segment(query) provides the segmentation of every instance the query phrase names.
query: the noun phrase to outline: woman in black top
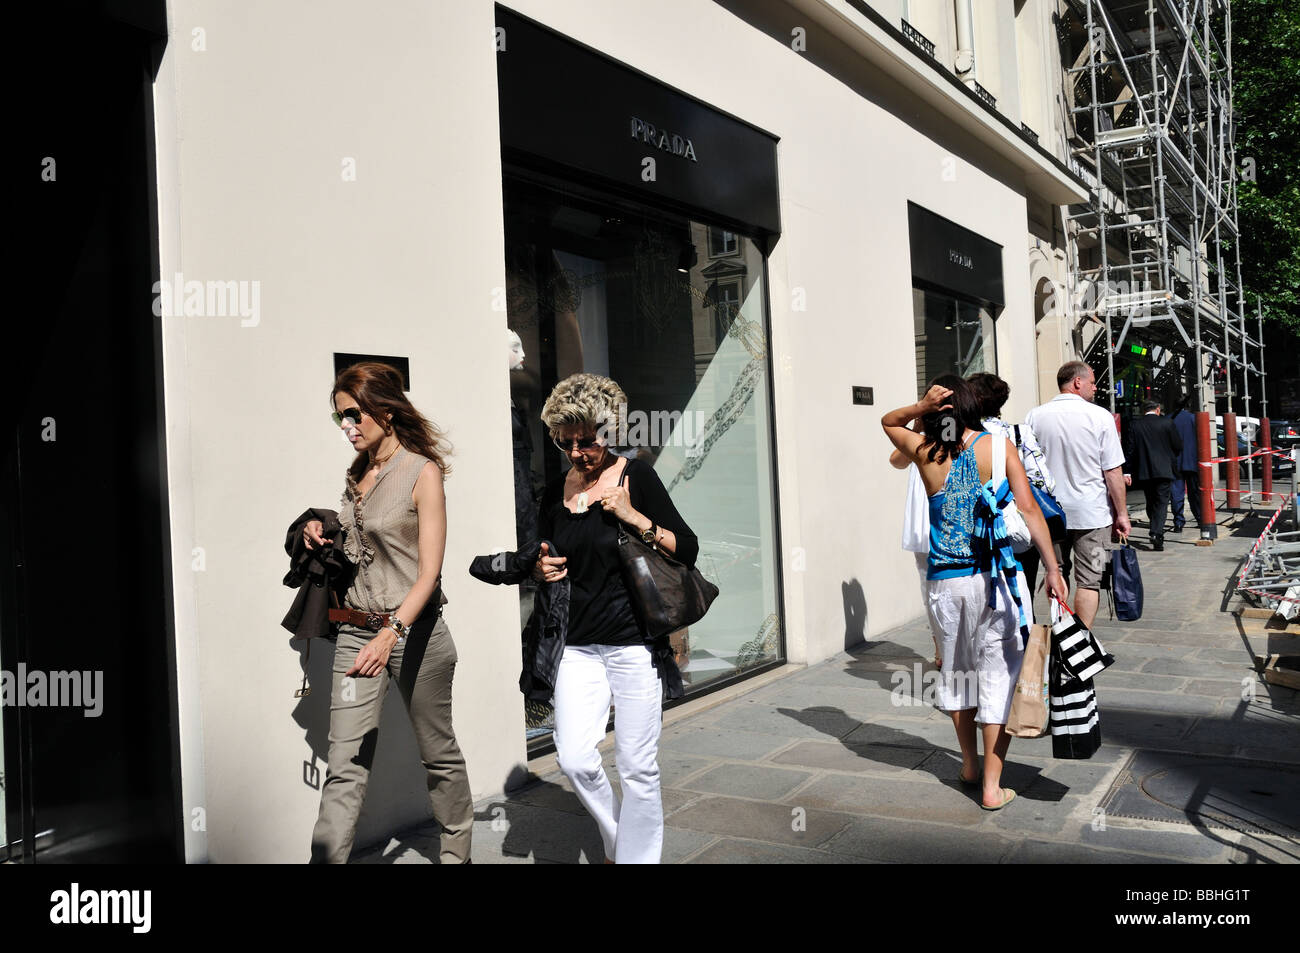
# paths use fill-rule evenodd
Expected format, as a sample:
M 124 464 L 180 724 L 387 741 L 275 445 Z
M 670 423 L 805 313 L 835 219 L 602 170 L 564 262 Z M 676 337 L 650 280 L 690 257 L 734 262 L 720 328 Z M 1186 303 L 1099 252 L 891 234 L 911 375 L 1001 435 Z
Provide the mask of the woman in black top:
M 600 829 L 608 863 L 658 863 L 662 849 L 663 821 L 657 754 L 664 688 L 680 693 L 680 679 L 667 646 L 648 641 L 638 621 L 622 577 L 617 550 L 619 525 L 692 567 L 698 554 L 698 539 L 681 518 L 651 465 L 612 453 L 609 437 L 619 431 L 628 400 L 614 380 L 590 374 L 575 374 L 557 384 L 540 415 L 557 445 L 568 457 L 573 467 L 546 488 L 539 511 L 539 535 L 544 542 L 534 575 L 543 582 L 570 580 L 570 603 L 566 644 L 555 686 L 555 740 L 558 763 Z M 615 754 L 624 798 L 620 805 L 606 776 L 597 747 L 604 737 L 611 699 L 615 709 Z

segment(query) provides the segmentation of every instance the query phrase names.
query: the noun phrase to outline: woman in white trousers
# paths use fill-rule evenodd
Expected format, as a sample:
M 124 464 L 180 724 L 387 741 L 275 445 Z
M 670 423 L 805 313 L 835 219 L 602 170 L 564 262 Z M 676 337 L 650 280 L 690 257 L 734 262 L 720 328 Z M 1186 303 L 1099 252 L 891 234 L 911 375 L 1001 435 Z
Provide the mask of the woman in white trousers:
M 646 638 L 623 580 L 618 551 L 620 527 L 687 565 L 695 565 L 699 540 L 681 518 L 651 465 L 612 453 L 609 437 L 627 430 L 619 424 L 628 399 L 617 383 L 600 375 L 575 374 L 558 383 L 540 414 L 558 448 L 565 453 L 572 467 L 548 486 L 539 506 L 539 536 L 544 543 L 533 575 L 545 584 L 569 579 L 570 592 L 566 642 L 554 689 L 555 743 L 559 766 L 598 825 L 607 863 L 659 863 L 662 849 L 663 817 L 657 756 L 664 694 L 680 694 L 681 679 L 667 641 Z M 605 735 L 611 701 L 614 708 L 615 757 L 623 794 L 620 803 L 605 773 L 598 748 Z

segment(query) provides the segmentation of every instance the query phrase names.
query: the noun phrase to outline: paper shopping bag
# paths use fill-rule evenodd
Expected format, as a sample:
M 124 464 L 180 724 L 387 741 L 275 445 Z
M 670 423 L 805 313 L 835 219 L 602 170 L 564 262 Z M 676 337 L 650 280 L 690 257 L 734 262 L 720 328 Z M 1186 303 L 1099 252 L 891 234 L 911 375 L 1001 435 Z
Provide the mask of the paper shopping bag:
M 1006 729 L 1007 733 L 1015 737 L 1034 738 L 1044 735 L 1048 729 L 1048 664 L 1050 656 L 1050 628 L 1045 625 L 1033 625 L 1023 655 L 1021 668 L 1016 682 Z

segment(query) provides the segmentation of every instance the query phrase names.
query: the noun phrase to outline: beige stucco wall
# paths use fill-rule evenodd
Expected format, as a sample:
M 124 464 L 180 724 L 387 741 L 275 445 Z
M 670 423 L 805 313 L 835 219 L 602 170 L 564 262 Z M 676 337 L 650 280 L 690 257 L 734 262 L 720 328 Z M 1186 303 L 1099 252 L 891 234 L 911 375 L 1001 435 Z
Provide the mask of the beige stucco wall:
M 514 539 L 504 315 L 492 310 L 493 289 L 505 285 L 491 3 L 311 2 L 248 4 L 179 1 L 168 6 L 172 35 L 156 90 L 160 184 L 163 276 L 260 281 L 260 321 L 246 328 L 237 317 L 179 317 L 165 320 L 167 417 L 174 435 L 169 453 L 183 719 L 201 720 L 201 732 L 183 731 L 185 776 L 202 771 L 202 791 L 186 786 L 187 807 L 206 809 L 206 851 L 213 861 L 305 860 L 319 795 L 304 782 L 303 762 L 324 749 L 329 697 L 327 644 L 312 653 L 313 693 L 301 706 L 293 699 L 301 664 L 278 623 L 293 595 L 279 583 L 288 565 L 282 544 L 287 523 L 308 506 L 337 507 L 350 451 L 327 417 L 333 351 L 409 355 L 413 403 L 449 430 L 456 452 L 448 485 L 447 617 L 460 654 L 454 715 L 476 795 L 497 791 L 524 756 L 521 697 L 516 687 L 519 624 L 516 593 L 475 583 L 464 571 L 473 555 Z M 393 691 L 359 839 L 426 814 L 422 773 Z M 186 574 L 193 546 L 204 550 L 206 569 Z M 356 159 L 356 181 L 343 181 L 344 157 Z M 190 46 L 194 29 L 204 30 L 202 53 Z
M 303 762 L 324 749 L 328 698 L 325 650 L 312 654 L 313 695 L 296 709 L 300 661 L 278 623 L 293 595 L 282 586 L 284 526 L 306 506 L 336 506 L 349 453 L 325 415 L 334 350 L 410 356 L 413 402 L 448 429 L 457 450 L 448 487 L 447 616 L 460 652 L 454 716 L 476 797 L 500 792 L 524 758 L 516 593 L 476 583 L 464 572 L 471 557 L 513 539 L 513 503 L 502 312 L 492 309 L 504 272 L 492 4 L 488 0 L 229 4 L 209 0 L 174 0 L 170 8 L 172 36 L 156 88 L 162 274 L 261 282 L 261 315 L 256 327 L 216 316 L 165 317 L 165 369 L 186 808 L 204 808 L 207 830 L 190 832 L 189 856 L 220 861 L 305 860 L 319 795 L 303 778 Z M 709 0 L 519 0 L 512 8 L 778 136 L 783 233 L 769 260 L 787 643 L 791 660 L 817 662 L 844 648 L 844 586 L 857 582 L 866 594 L 868 638 L 921 613 L 913 560 L 898 548 L 905 474 L 889 468 L 879 415 L 916 397 L 906 203 L 910 199 L 1002 245 L 1008 303 L 998 322 L 998 367 L 1013 389 L 1008 415 L 1021 417 L 1035 401 L 1034 338 L 1024 196 L 960 149 L 935 141 Z M 421 775 L 405 718 L 390 700 L 359 840 L 425 816 Z M 874 386 L 876 406 L 853 406 L 850 387 Z M 344 157 L 356 158 L 356 182 L 341 177 Z M 203 548 L 203 570 L 187 572 L 195 546 Z M 192 50 L 192 30 L 202 28 L 206 51 Z

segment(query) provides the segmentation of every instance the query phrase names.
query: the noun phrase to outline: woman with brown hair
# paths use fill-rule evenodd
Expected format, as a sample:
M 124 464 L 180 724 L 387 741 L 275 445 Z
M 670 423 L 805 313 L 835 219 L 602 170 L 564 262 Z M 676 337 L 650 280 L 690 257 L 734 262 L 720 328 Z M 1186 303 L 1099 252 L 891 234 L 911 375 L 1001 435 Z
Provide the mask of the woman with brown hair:
M 446 623 L 441 617 L 443 598 L 440 583 L 446 536 L 444 481 L 450 449 L 441 432 L 412 406 L 403 391 L 401 375 L 389 365 L 368 361 L 341 371 L 331 389 L 334 422 L 343 428 L 357 454 L 348 470 L 339 515 L 344 553 L 357 569 L 341 608 L 329 610 L 330 620 L 338 623 L 333 668 L 328 765 L 312 846 L 312 862 L 346 863 L 350 853 L 374 754 L 380 716 L 389 678 L 396 682 L 409 715 L 426 772 L 431 810 L 441 826 L 441 863 L 468 863 L 474 813 L 465 764 L 452 727 L 452 681 L 458 655 Z M 304 527 L 306 546 L 329 545 L 318 520 Z
M 1017 795 L 1000 783 L 1010 738 L 1005 729 L 1029 631 L 1020 593 L 1027 593 L 1020 567 L 1011 554 L 1001 508 L 1019 507 L 1045 565 L 1047 593 L 1063 600 L 1068 591 L 1053 552 L 1048 528 L 1029 489 L 1024 469 L 1010 442 L 999 434 L 989 439 L 980 422 L 981 405 L 973 385 L 953 374 L 936 377 L 920 402 L 885 413 L 880 422 L 888 438 L 918 469 L 929 501 L 930 537 L 927 561 L 927 610 L 939 641 L 940 671 L 934 705 L 951 716 L 961 752 L 960 782 L 981 789 L 981 807 L 998 811 Z M 1003 467 L 1012 497 L 997 496 L 1002 487 L 989 484 Z M 983 737 L 984 763 L 979 765 L 977 735 Z M 916 419 L 922 420 L 921 433 L 908 428 Z

